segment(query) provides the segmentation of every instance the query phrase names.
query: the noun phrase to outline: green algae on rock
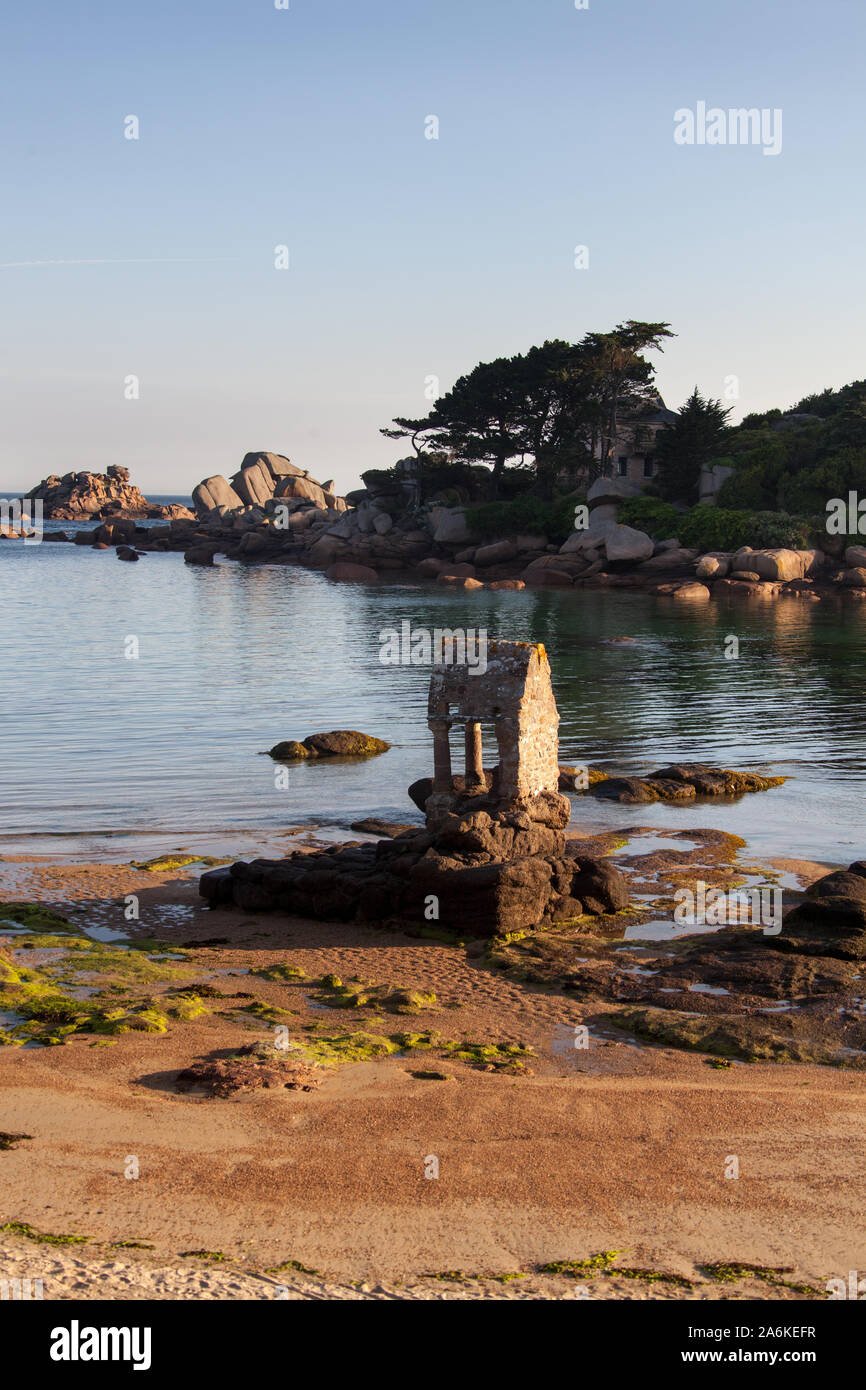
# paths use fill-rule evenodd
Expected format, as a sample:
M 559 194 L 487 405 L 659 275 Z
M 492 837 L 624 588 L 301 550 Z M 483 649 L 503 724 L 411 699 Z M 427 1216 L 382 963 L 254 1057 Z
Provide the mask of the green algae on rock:
M 628 804 L 652 803 L 657 801 L 680 802 L 701 797 L 731 797 L 769 789 L 782 785 L 787 779 L 783 777 L 768 777 L 753 772 L 718 768 L 697 764 L 683 764 L 664 767 L 644 777 L 603 775 L 588 777 L 588 786 L 579 784 L 569 789 Z
M 626 1252 L 621 1250 L 600 1251 L 582 1260 L 566 1260 L 549 1262 L 538 1267 L 538 1273 L 562 1275 L 575 1278 L 592 1277 L 597 1273 L 607 1271 L 615 1259 Z
M 117 1036 L 131 1032 L 164 1033 L 167 1029 L 169 1020 L 159 996 L 141 993 L 141 986 L 174 982 L 192 973 L 171 963 L 151 961 L 146 955 L 72 935 L 32 936 L 29 945 L 63 947 L 63 958 L 32 969 L 17 965 L 0 951 L 0 1003 L 19 1019 L 0 1032 L 0 1045 L 17 1045 L 32 1042 L 48 1046 L 64 1045 L 71 1036 L 82 1034 Z M 79 997 L 83 981 L 91 997 Z M 183 1007 L 174 1014 L 178 1019 L 186 1016 Z
M 90 1241 L 92 1237 L 73 1234 L 53 1233 L 40 1232 L 27 1223 L 18 1221 L 8 1221 L 0 1225 L 0 1231 L 32 1241 L 36 1243 L 56 1246 L 82 1244 Z
M 0 1131 L 0 1152 L 12 1150 L 21 1142 L 31 1140 L 32 1136 L 25 1133 L 13 1133 Z
M 744 1262 L 733 1262 L 721 1261 L 700 1265 L 702 1272 L 715 1282 L 734 1282 L 749 1278 L 753 1278 L 774 1286 L 786 1288 L 799 1293 L 814 1296 L 825 1296 L 826 1291 L 817 1289 L 813 1286 L 802 1282 L 790 1281 L 782 1276 L 793 1273 L 792 1267 L 766 1267 Z
M 302 741 L 286 740 L 279 742 L 269 750 L 269 754 L 275 761 L 300 761 L 305 759 L 334 757 L 367 758 L 386 752 L 392 747 L 388 742 L 355 730 L 336 730 L 326 733 L 311 735 Z
M 131 867 L 152 872 L 164 872 L 187 867 L 196 864 L 201 864 L 207 867 L 214 867 L 230 862 L 225 858 L 177 852 L 178 853 L 160 856 L 144 861 L 131 861 Z
M 16 902 L 0 903 L 0 935 L 2 935 L 2 924 L 3 920 L 26 928 L 31 931 L 48 931 L 57 933 L 76 932 L 80 929 L 62 916 L 47 908 L 41 903 Z
M 279 981 L 292 982 L 306 981 L 308 977 L 302 968 L 285 964 L 262 968 L 251 973 L 265 980 L 279 982 Z
M 325 1279 L 325 1274 L 314 1268 L 310 1267 L 295 1259 L 287 1259 L 278 1265 L 266 1268 L 265 1273 L 272 1274 L 279 1274 L 290 1270 L 299 1273 L 321 1280 Z
M 748 1062 L 764 1061 L 818 1063 L 866 1067 L 866 1058 L 845 1060 L 841 1050 L 812 1040 L 780 1035 L 777 1027 L 749 1016 L 702 1017 L 670 1010 L 649 1008 L 627 1010 L 607 1016 L 607 1022 L 648 1041 L 681 1049 L 704 1052 L 724 1057 L 733 1057 Z

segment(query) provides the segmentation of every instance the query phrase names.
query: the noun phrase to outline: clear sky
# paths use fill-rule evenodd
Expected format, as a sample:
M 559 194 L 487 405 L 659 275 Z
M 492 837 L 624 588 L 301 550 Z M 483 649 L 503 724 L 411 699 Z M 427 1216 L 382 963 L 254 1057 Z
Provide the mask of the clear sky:
M 863 323 L 864 172 L 863 62 L 866 10 L 860 0 L 593 0 L 581 11 L 572 0 L 290 0 L 286 11 L 270 0 L 8 1 L 0 45 L 0 313 L 0 489 L 27 488 L 49 473 L 126 464 L 146 493 L 185 493 L 207 473 L 233 473 L 246 450 L 273 449 L 346 491 L 364 468 L 391 464 L 402 449 L 377 433 L 395 415 L 426 413 L 426 380 L 435 375 L 443 391 L 479 360 L 520 351 L 549 337 L 576 338 L 628 318 L 669 320 L 678 336 L 659 360 L 658 386 L 672 408 L 696 385 L 719 397 L 729 376 L 740 382 L 734 418 L 866 375 Z M 782 109 L 782 152 L 774 158 L 755 145 L 677 145 L 674 112 L 707 106 Z M 589 247 L 589 269 L 574 268 L 574 246 Z M 274 247 L 289 246 L 289 270 L 276 269 Z M 124 138 L 126 117 L 139 118 L 139 140 Z M 139 379 L 139 399 L 123 398 L 129 376 Z M 439 139 L 425 139 L 428 116 L 439 118 Z

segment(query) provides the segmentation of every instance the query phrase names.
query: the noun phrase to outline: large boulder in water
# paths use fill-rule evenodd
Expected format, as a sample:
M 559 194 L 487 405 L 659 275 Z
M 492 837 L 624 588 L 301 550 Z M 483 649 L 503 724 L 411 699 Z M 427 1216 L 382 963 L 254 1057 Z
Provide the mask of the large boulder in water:
M 362 758 L 375 756 L 388 750 L 392 746 L 383 740 L 352 730 L 337 730 L 309 736 L 299 743 L 291 740 L 281 742 L 273 746 L 269 751 L 271 757 L 278 761 L 293 761 L 319 757 L 351 757 Z

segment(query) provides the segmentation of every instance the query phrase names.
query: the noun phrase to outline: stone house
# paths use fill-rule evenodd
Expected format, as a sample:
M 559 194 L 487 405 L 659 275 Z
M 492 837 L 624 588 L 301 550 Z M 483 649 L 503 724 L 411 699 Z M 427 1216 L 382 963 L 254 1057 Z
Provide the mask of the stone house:
M 657 394 L 652 412 L 639 418 L 623 420 L 615 445 L 612 464 L 612 476 L 623 478 L 643 490 L 651 483 L 655 475 L 655 444 L 658 433 L 676 419 L 676 412 L 667 409 L 661 396 Z
M 610 464 L 603 475 L 623 479 L 642 491 L 653 481 L 656 471 L 655 446 L 658 433 L 676 419 L 676 412 L 667 409 L 661 396 L 656 393 L 649 410 L 638 417 L 624 417 L 621 421 Z M 558 481 L 561 488 L 566 489 L 592 481 L 585 467 L 561 473 Z M 596 457 L 600 460 L 602 446 L 599 442 Z

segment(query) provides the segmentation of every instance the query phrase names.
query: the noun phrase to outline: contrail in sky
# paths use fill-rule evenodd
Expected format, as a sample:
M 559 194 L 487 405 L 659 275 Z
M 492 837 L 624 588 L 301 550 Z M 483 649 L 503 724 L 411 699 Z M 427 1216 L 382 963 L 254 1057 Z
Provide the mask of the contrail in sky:
M 81 259 L 36 260 L 6 263 L 0 263 L 0 270 L 65 265 L 99 265 L 157 263 L 194 263 L 237 260 L 232 257 L 166 257 L 164 258 L 103 258 Z

